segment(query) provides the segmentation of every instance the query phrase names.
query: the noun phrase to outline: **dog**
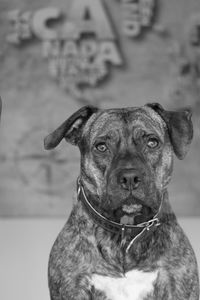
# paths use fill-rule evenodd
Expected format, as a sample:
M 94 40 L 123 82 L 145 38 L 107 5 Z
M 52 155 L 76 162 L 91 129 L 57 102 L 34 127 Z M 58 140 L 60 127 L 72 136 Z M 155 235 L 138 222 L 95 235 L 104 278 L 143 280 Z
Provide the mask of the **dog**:
M 193 129 L 190 110 L 167 111 L 159 103 L 151 103 L 141 107 L 110 109 L 103 110 L 90 106 L 86 106 L 77 111 L 52 133 L 45 138 L 44 143 L 46 149 L 55 148 L 64 138 L 68 142 L 79 147 L 81 155 L 80 170 L 80 175 L 77 182 L 77 200 L 67 222 L 55 241 L 50 254 L 48 271 L 50 295 L 51 300 L 148 300 L 199 300 L 199 283 L 197 262 L 191 245 L 178 223 L 168 199 L 167 187 L 172 175 L 174 153 L 179 159 L 183 159 L 188 151 L 193 135 Z

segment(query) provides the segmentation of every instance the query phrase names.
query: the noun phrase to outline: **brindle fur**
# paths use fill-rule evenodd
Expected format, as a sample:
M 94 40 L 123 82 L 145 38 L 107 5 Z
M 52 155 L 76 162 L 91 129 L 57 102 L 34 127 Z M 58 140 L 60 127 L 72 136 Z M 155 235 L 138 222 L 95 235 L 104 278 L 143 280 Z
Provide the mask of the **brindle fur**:
M 153 292 L 142 300 L 153 300 L 157 299 L 168 300 L 199 300 L 199 285 L 196 259 L 190 243 L 179 225 L 168 200 L 167 186 L 171 178 L 173 162 L 173 151 L 181 160 L 187 152 L 192 138 L 192 125 L 189 111 L 172 112 L 166 111 L 158 104 L 153 104 L 138 108 L 100 110 L 90 107 L 85 107 L 78 111 L 55 131 L 46 138 L 45 145 L 47 149 L 56 147 L 64 136 L 67 141 L 79 146 L 81 154 L 81 168 L 80 177 L 89 200 L 98 211 L 107 217 L 112 217 L 111 211 L 122 203 L 127 197 L 127 192 L 121 189 L 117 183 L 118 170 L 122 168 L 134 168 L 142 170 L 142 183 L 139 189 L 135 191 L 135 195 L 148 202 L 154 211 L 157 211 L 163 198 L 162 212 L 160 217 L 161 225 L 149 235 L 135 242 L 127 254 L 121 247 L 117 236 L 102 228 L 89 215 L 81 201 L 77 201 L 73 208 L 69 218 L 56 240 L 51 251 L 49 262 L 49 284 L 51 300 L 80 300 L 85 299 L 108 300 L 102 292 L 95 289 L 91 282 L 91 277 L 93 273 L 114 277 L 120 277 L 129 270 L 136 269 L 146 271 L 160 270 L 155 283 Z M 157 135 L 161 141 L 161 146 L 154 151 L 147 151 L 143 137 L 145 133 L 152 133 Z M 111 151 L 107 154 L 97 153 L 94 146 L 97 140 L 102 140 L 102 136 L 109 144 Z M 130 238 L 126 237 L 128 243 Z

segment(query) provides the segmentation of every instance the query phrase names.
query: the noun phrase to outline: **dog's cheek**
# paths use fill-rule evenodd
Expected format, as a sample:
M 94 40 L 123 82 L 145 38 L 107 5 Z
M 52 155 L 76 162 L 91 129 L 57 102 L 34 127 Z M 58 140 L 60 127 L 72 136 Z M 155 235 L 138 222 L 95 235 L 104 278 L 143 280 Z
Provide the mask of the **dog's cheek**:
M 96 193 L 100 197 L 104 188 L 104 174 L 103 176 L 104 170 L 104 166 L 99 163 L 90 155 L 88 155 L 84 160 L 84 166 L 83 168 L 86 175 L 86 178 L 91 179 L 84 184 L 86 184 L 88 189 L 93 193 Z
M 171 146 L 169 145 L 164 148 L 162 155 L 158 164 L 158 166 L 156 169 L 156 186 L 159 190 L 163 190 L 169 183 L 171 179 L 172 172 L 173 166 L 173 152 Z

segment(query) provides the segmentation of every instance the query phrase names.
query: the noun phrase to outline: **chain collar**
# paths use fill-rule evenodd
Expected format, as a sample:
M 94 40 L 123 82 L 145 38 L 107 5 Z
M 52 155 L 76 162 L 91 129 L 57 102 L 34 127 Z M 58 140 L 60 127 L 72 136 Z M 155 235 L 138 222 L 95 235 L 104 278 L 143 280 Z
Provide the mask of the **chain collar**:
M 78 200 L 82 201 L 82 202 L 85 206 L 86 207 L 88 212 L 98 224 L 99 225 L 106 230 L 111 232 L 113 233 L 120 234 L 121 238 L 121 248 L 126 243 L 126 239 L 125 238 L 127 233 L 134 231 L 138 232 L 135 236 L 128 244 L 125 251 L 128 252 L 131 247 L 135 241 L 141 237 L 145 232 L 148 233 L 152 230 L 161 225 L 159 218 L 163 200 L 162 200 L 159 208 L 157 213 L 155 214 L 153 218 L 145 222 L 140 223 L 136 225 L 123 224 L 112 221 L 108 219 L 99 213 L 91 204 L 88 200 L 83 187 L 80 181 L 80 178 L 78 178 L 78 191 L 77 189 Z

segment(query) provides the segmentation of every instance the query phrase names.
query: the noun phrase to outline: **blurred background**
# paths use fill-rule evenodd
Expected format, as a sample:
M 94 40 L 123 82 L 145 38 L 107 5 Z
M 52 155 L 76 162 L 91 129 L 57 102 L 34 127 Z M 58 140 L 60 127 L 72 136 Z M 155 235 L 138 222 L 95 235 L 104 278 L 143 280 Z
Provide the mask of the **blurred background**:
M 195 250 L 200 266 L 200 241 L 198 232 L 200 224 L 200 0 L 59 0 L 55 1 L 41 0 L 0 0 L 0 93 L 3 104 L 0 133 L 0 235 L 1 239 L 0 256 L 0 280 L 2 284 L 0 291 L 0 298 L 6 300 L 13 298 L 23 300 L 49 299 L 47 283 L 47 265 L 49 252 L 55 238 L 68 216 L 75 196 L 75 184 L 79 171 L 79 153 L 76 148 L 63 142 L 54 151 L 44 151 L 43 140 L 45 136 L 56 128 L 77 109 L 86 104 L 96 105 L 102 108 L 143 105 L 149 102 L 159 102 L 167 109 L 178 109 L 189 105 L 193 109 L 194 137 L 189 153 L 183 161 L 175 160 L 173 179 L 169 187 L 171 203 Z

